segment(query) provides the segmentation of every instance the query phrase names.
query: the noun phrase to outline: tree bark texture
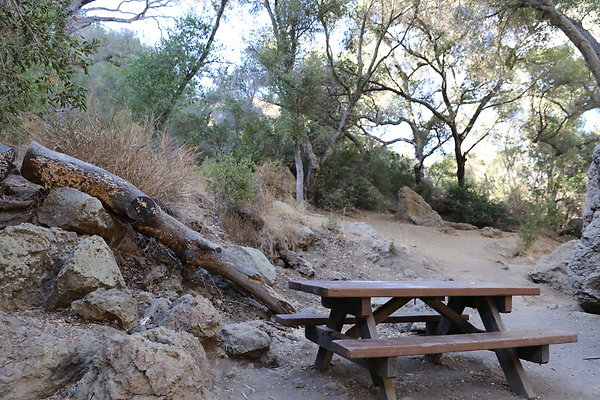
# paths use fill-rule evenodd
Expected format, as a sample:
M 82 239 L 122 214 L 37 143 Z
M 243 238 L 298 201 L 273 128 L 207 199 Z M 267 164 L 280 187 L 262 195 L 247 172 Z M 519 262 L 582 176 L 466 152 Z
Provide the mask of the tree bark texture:
M 226 278 L 245 290 L 275 313 L 287 313 L 294 312 L 294 308 L 265 283 L 260 275 L 235 255 L 219 246 L 164 212 L 156 203 L 137 188 L 125 180 L 97 167 L 61 153 L 54 152 L 34 142 L 30 146 L 24 160 L 22 174 L 25 178 L 48 187 L 69 186 L 98 198 L 112 211 L 121 216 L 131 217 L 133 213 L 131 203 L 153 206 L 140 214 L 149 218 L 136 218 L 132 225 L 134 229 L 145 235 L 153 237 L 172 250 L 183 262 L 192 267 L 200 267 Z
M 4 181 L 10 171 L 13 167 L 13 163 L 16 157 L 16 152 L 13 148 L 0 144 L 0 182 Z
M 25 154 L 21 172 L 23 177 L 35 183 L 48 187 L 71 187 L 86 193 L 97 198 L 110 210 L 119 215 L 138 222 L 146 222 L 157 218 L 161 211 L 158 205 L 149 197 L 131 183 L 101 168 L 47 148 L 33 141 Z

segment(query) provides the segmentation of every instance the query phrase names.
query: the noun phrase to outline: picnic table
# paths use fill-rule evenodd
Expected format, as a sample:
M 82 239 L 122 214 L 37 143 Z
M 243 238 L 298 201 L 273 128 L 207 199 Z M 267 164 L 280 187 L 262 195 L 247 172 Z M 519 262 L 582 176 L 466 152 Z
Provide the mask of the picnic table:
M 494 350 L 512 391 L 527 398 L 535 397 L 520 360 L 522 359 L 542 364 L 549 362 L 549 344 L 577 342 L 576 334 L 553 329 L 505 330 L 500 314 L 512 312 L 512 296 L 540 295 L 539 288 L 507 285 L 492 283 L 445 281 L 316 281 L 290 281 L 289 288 L 321 296 L 321 305 L 330 310 L 329 315 L 311 314 L 281 314 L 276 316 L 276 321 L 286 326 L 305 326 L 305 337 L 319 345 L 315 366 L 320 371 L 327 370 L 333 354 L 337 354 L 365 368 L 370 372 L 374 385 L 380 387 L 378 399 L 395 400 L 396 396 L 393 386 L 393 379 L 397 376 L 396 356 L 424 355 L 432 361 L 439 360 L 442 353 L 478 350 Z M 426 322 L 426 336 L 411 335 L 380 339 L 377 328 L 378 323 Z M 413 299 L 419 299 L 434 311 L 416 313 L 397 311 Z M 462 314 L 466 307 L 477 309 L 485 329 L 478 328 L 469 322 L 468 314 Z M 372 298 L 390 298 L 374 309 Z M 350 326 L 343 332 L 344 324 Z

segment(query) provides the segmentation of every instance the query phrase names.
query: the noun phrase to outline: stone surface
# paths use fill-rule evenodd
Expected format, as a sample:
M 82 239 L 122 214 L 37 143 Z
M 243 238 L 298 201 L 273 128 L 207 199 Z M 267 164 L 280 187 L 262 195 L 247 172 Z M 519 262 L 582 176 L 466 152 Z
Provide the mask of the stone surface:
M 284 262 L 286 268 L 290 268 L 298 271 L 302 275 L 309 277 L 314 275 L 315 271 L 314 267 L 311 263 L 300 256 L 295 252 L 289 250 L 285 250 L 280 252 L 280 256 Z
M 315 232 L 309 227 L 305 225 L 300 224 L 298 225 L 294 225 L 294 233 L 296 237 L 296 241 L 299 248 L 303 250 L 306 250 L 312 245 L 316 238 Z
M 448 221 L 444 221 L 444 226 L 452 228 L 458 230 L 475 230 L 480 229 L 474 225 L 466 223 L 461 223 Z
M 502 238 L 504 233 L 500 230 L 495 228 L 489 227 L 485 227 L 480 229 L 480 234 L 483 236 L 490 238 Z
M 99 235 L 105 238 L 114 236 L 121 226 L 104 208 L 101 202 L 96 198 L 72 188 L 66 187 L 52 189 L 49 193 L 43 203 L 38 209 L 37 214 L 39 222 L 44 225 L 52 227 L 57 227 L 83 234 Z
M 129 330 L 136 326 L 138 322 L 138 313 L 136 300 L 129 294 L 117 289 L 106 289 L 100 288 L 90 293 L 80 300 L 74 301 L 71 305 L 72 310 L 81 317 L 87 320 L 105 322 L 116 322 L 119 327 L 125 330 Z
M 531 273 L 528 277 L 535 283 L 543 283 L 547 284 L 555 289 L 565 293 L 570 293 L 570 287 L 568 283 L 567 268 L 570 262 L 573 249 L 578 240 L 573 240 L 562 244 L 555 250 L 551 254 L 543 256 L 539 259 L 536 265 L 536 271 Z
M 421 196 L 408 187 L 404 186 L 399 191 L 398 195 L 399 201 L 396 216 L 397 219 L 418 225 L 434 227 L 440 227 L 444 224 L 441 218 Z
M 52 288 L 54 279 L 73 250 L 79 240 L 76 234 L 55 228 L 49 229 L 26 223 L 6 228 L 0 232 L 0 308 L 7 310 L 17 310 L 44 305 Z
M 205 341 L 214 337 L 221 324 L 221 316 L 209 300 L 201 296 L 194 296 L 187 294 L 174 301 L 169 310 L 165 312 L 164 317 L 156 323 L 175 331 L 184 331 L 193 335 L 202 341 Z
M 227 353 L 234 356 L 240 356 L 254 359 L 258 358 L 267 352 L 270 348 L 271 340 L 269 335 L 255 326 L 250 322 L 231 324 L 223 326 L 218 332 L 219 336 L 224 343 L 224 346 Z
M 269 285 L 273 285 L 277 276 L 275 268 L 267 258 L 260 250 L 250 247 L 235 245 L 230 245 L 225 248 L 230 251 L 245 262 L 247 266 L 262 276 Z
M 593 152 L 593 160 L 588 173 L 588 187 L 585 206 L 583 215 L 584 225 L 582 236 L 574 248 L 571 260 L 567 270 L 570 285 L 574 292 L 581 307 L 587 312 L 600 314 L 600 188 L 600 145 L 597 145 Z
M 57 322 L 38 320 L 33 316 L 15 314 L 11 315 L 0 312 L 0 399 L 7 400 L 42 399 L 52 396 L 60 389 L 79 380 L 90 366 L 92 358 L 107 337 L 122 335 L 120 331 L 107 327 L 97 327 L 93 330 L 86 327 L 75 327 Z
M 212 376 L 211 369 L 201 343 L 193 336 L 184 332 L 174 332 L 162 326 L 145 332 L 113 339 L 94 357 L 92 366 L 78 384 L 71 398 L 75 400 L 103 399 L 120 400 L 132 399 L 145 400 L 191 400 L 212 399 L 209 391 Z
M 53 290 L 48 299 L 47 308 L 51 308 L 68 306 L 72 301 L 82 298 L 89 293 L 99 288 L 125 288 L 125 283 L 112 252 L 103 239 L 98 236 L 93 236 L 79 241 L 73 251 L 69 260 L 64 265 L 57 276 Z

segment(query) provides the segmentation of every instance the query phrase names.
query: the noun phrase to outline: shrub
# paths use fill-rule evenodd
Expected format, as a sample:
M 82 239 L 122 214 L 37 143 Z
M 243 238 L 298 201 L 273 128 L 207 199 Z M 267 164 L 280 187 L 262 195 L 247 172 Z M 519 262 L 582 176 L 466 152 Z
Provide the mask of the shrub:
M 73 112 L 49 115 L 44 120 L 38 119 L 29 121 L 22 126 L 27 137 L 55 150 L 69 155 L 102 168 L 129 181 L 163 205 L 188 196 L 199 178 L 196 168 L 196 159 L 194 149 L 177 143 L 173 138 L 165 134 L 158 133 L 148 124 L 136 124 L 128 112 L 121 112 L 108 116 L 101 116 L 93 110 L 85 113 Z
M 450 213 L 450 219 L 456 222 L 465 222 L 480 227 L 493 225 L 506 214 L 503 205 L 489 200 L 485 195 L 478 193 L 474 187 L 468 185 L 463 187 L 455 185 L 449 188 L 447 194 L 446 198 Z
M 208 159 L 202 164 L 203 170 L 208 179 L 207 191 L 212 194 L 220 207 L 226 207 L 244 204 L 254 199 L 257 191 L 257 187 L 252 179 L 253 173 L 252 163 L 248 159 L 236 160 L 231 155 L 223 154 L 215 158 Z

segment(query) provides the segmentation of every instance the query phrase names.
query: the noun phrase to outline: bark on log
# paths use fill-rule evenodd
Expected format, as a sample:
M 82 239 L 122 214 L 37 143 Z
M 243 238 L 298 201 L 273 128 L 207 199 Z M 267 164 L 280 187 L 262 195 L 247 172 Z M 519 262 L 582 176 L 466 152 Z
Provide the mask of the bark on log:
M 0 144 L 0 182 L 4 181 L 10 171 L 14 167 L 13 163 L 16 157 L 16 152 L 13 148 Z
M 156 219 L 161 210 L 155 202 L 136 187 L 127 181 L 103 169 L 69 156 L 46 148 L 36 142 L 32 142 L 25 155 L 21 171 L 22 176 L 35 183 L 48 187 L 72 187 L 97 198 L 109 209 L 117 214 L 138 222 L 146 222 Z
M 226 278 L 245 290 L 275 313 L 287 313 L 294 312 L 294 308 L 265 283 L 262 277 L 240 259 L 167 214 L 152 200 L 130 183 L 95 166 L 57 152 L 52 151 L 32 141 L 25 157 L 22 170 L 23 177 L 48 187 L 66 186 L 74 188 L 98 198 L 111 210 L 120 216 L 128 216 L 133 219 L 131 204 L 137 202 L 140 197 L 143 203 L 151 207 L 144 208 L 144 212 L 133 213 L 137 220 L 131 225 L 140 233 L 153 237 L 174 251 L 180 259 L 189 266 L 200 267 Z
M 229 251 L 208 240 L 198 233 L 162 211 L 157 219 L 147 222 L 134 223 L 132 227 L 141 233 L 155 238 L 175 252 L 181 260 L 189 266 L 201 267 L 211 272 L 225 277 L 251 294 L 275 313 L 290 313 L 295 312 L 291 305 L 264 282 L 263 278 L 236 256 Z

